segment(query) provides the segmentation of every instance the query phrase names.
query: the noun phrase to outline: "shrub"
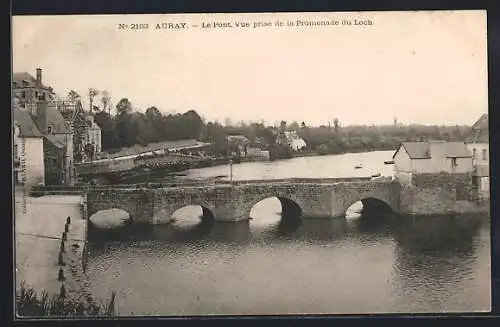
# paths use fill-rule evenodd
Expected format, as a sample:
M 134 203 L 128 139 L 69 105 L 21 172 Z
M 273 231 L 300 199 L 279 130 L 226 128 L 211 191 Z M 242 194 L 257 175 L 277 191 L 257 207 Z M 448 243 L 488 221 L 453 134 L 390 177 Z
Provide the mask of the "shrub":
M 45 291 L 38 295 L 34 289 L 29 287 L 22 283 L 20 289 L 16 295 L 16 310 L 17 316 L 21 318 L 34 317 L 69 317 L 102 316 L 114 316 L 115 312 L 115 292 L 113 292 L 109 301 L 104 305 L 92 303 L 88 303 L 85 301 L 79 301 L 57 295 L 49 296 Z

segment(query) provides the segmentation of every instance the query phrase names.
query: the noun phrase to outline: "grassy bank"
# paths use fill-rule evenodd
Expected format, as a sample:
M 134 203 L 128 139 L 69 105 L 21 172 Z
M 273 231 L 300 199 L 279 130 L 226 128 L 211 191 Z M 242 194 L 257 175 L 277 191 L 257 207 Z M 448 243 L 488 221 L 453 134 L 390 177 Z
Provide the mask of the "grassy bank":
M 17 292 L 16 297 L 16 313 L 19 318 L 40 317 L 75 317 L 98 316 L 106 316 L 110 317 L 115 315 L 115 293 L 113 292 L 110 299 L 105 304 L 96 304 L 83 302 L 66 297 L 65 290 L 61 289 L 61 293 L 50 296 L 45 292 L 38 294 L 33 288 L 27 287 L 23 282 L 20 288 Z

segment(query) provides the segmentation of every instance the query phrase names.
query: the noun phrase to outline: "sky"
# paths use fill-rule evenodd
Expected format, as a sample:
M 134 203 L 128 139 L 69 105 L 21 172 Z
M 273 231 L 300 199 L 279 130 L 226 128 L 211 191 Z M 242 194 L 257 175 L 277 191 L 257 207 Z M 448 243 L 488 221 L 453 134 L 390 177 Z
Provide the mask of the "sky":
M 37 66 L 43 69 L 43 82 L 63 97 L 72 89 L 83 95 L 91 88 L 109 91 L 114 105 L 122 98 L 128 98 L 136 110 L 144 111 L 152 105 L 164 112 L 183 112 L 194 109 L 207 120 L 260 121 L 272 124 L 282 120 L 304 122 L 309 125 L 326 125 L 337 117 L 342 125 L 359 124 L 392 124 L 395 118 L 404 124 L 473 124 L 480 115 L 488 112 L 486 11 L 435 11 L 431 12 L 300 13 L 238 14 L 43 16 L 13 16 L 13 72 L 30 72 L 34 77 Z M 186 24 L 187 28 L 175 29 L 155 29 L 161 23 Z M 215 28 L 202 27 L 215 22 L 231 23 L 233 27 Z M 306 25 L 306 22 L 338 21 L 338 25 Z M 132 30 L 132 24 L 148 24 L 148 29 Z M 236 22 L 248 22 L 250 27 L 235 27 Z M 369 21 L 372 25 L 354 25 L 355 21 Z M 342 25 L 343 20 L 351 21 L 351 25 Z M 119 24 L 127 24 L 127 28 L 119 29 Z M 274 26 L 277 21 L 285 26 Z M 258 23 L 271 23 L 267 27 Z

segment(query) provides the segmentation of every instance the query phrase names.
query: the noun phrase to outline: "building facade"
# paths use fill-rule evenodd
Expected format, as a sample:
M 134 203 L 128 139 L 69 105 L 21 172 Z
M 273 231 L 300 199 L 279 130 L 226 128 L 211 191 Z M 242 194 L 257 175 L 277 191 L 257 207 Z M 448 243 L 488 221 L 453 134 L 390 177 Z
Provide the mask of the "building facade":
M 403 142 L 393 155 L 395 175 L 402 183 L 411 183 L 414 174 L 438 174 L 442 173 L 453 174 L 467 174 L 473 172 L 472 156 L 464 142 L 427 141 L 425 142 Z
M 102 133 L 101 129 L 94 120 L 94 115 L 89 113 L 85 115 L 85 120 L 87 124 L 85 136 L 85 144 L 88 144 L 92 145 L 93 153 L 92 157 L 87 159 L 94 160 L 97 155 L 102 152 Z
M 277 143 L 282 145 L 286 145 L 292 149 L 294 151 L 299 151 L 305 148 L 306 148 L 307 144 L 297 133 L 296 131 L 285 131 L 282 135 L 278 136 L 277 141 Z
M 490 157 L 489 148 L 489 125 L 488 121 L 489 119 L 487 114 L 483 114 L 472 126 L 472 135 L 467 141 L 467 146 L 473 157 L 473 182 L 483 197 L 489 197 L 490 184 L 489 169 L 489 161 Z
M 14 184 L 28 186 L 45 185 L 45 166 L 44 159 L 43 136 L 38 129 L 36 125 L 27 111 L 19 111 L 14 111 L 13 132 L 13 150 L 14 172 Z
M 70 100 L 66 101 L 61 101 L 57 102 L 58 109 L 64 118 L 67 124 L 73 131 L 73 144 L 74 162 L 86 162 L 98 159 L 102 151 L 102 133 L 101 129 L 94 119 L 94 114 L 84 111 L 81 103 L 78 99 L 77 101 Z
M 52 88 L 44 85 L 42 79 L 42 69 L 37 67 L 36 72 L 36 78 L 26 72 L 13 73 L 13 95 L 17 102 L 20 107 L 23 108 L 27 105 L 25 104 L 35 103 L 41 101 L 49 101 L 54 99 L 55 95 Z

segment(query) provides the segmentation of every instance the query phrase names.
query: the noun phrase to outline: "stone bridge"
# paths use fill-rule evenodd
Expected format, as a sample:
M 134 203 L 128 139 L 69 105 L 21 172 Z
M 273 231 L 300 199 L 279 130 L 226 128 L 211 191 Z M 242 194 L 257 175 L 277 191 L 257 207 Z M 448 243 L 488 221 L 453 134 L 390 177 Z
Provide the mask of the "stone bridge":
M 190 205 L 200 205 L 203 210 L 203 216 L 225 221 L 238 221 L 248 219 L 253 206 L 266 198 L 277 197 L 282 204 L 283 212 L 296 209 L 302 217 L 343 217 L 347 209 L 355 202 L 362 201 L 364 210 L 379 209 L 383 207 L 394 212 L 399 212 L 400 186 L 398 182 L 390 180 L 382 180 L 344 179 L 340 181 L 333 179 L 304 180 L 290 179 L 292 180 L 239 181 L 234 183 L 224 182 L 208 184 L 175 185 L 168 187 L 146 187 L 86 190 L 87 217 L 101 210 L 114 208 L 121 209 L 129 213 L 133 221 L 155 224 L 167 223 L 171 221 L 173 213 L 183 207 Z

